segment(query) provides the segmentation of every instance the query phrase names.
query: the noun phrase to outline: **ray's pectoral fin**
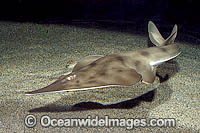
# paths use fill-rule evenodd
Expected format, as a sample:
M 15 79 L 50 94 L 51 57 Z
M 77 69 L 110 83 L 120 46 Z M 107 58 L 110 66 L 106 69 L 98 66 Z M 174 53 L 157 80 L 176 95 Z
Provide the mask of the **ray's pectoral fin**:
M 58 80 L 48 86 L 34 91 L 24 93 L 27 95 L 35 94 L 52 92 L 67 91 L 75 91 L 91 89 L 107 87 L 116 86 L 130 86 L 135 84 L 141 81 L 142 77 L 141 75 L 137 73 L 134 69 L 112 69 L 114 70 L 109 70 L 105 72 L 97 73 L 94 75 L 86 76 L 84 75 L 88 74 L 88 71 L 80 71 L 76 73 L 72 73 L 68 75 L 62 77 Z

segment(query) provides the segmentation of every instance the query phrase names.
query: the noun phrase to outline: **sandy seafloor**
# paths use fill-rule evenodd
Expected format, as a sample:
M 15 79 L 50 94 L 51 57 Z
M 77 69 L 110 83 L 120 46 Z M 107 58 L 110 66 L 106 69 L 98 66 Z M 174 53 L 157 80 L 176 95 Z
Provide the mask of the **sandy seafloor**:
M 162 83 L 155 89 L 135 99 L 130 99 L 131 95 L 124 89 L 119 92 L 112 88 L 106 98 L 103 92 L 98 92 L 102 94 L 98 96 L 91 91 L 70 92 L 60 93 L 54 93 L 30 96 L 25 96 L 24 92 L 38 89 L 46 86 L 54 81 L 65 72 L 71 71 L 65 67 L 69 60 L 78 61 L 82 58 L 89 55 L 105 55 L 138 49 L 147 47 L 148 34 L 141 35 L 129 32 L 117 31 L 106 29 L 98 28 L 98 26 L 94 26 L 90 28 L 82 26 L 82 27 L 70 25 L 52 25 L 25 23 L 0 22 L 0 132 L 5 132 L 9 133 L 14 132 L 64 132 L 68 131 L 75 132 L 123 132 L 127 131 L 134 132 L 166 132 L 164 131 L 173 132 L 177 131 L 184 132 L 189 132 L 200 131 L 200 73 L 199 69 L 200 63 L 200 48 L 196 45 L 183 42 L 179 39 L 176 43 L 180 46 L 182 53 L 172 61 L 159 65 L 158 72 L 161 76 L 169 75 L 169 79 Z M 129 131 L 124 127 L 57 127 L 51 127 L 45 128 L 40 125 L 40 119 L 44 114 L 56 119 L 63 118 L 87 118 L 88 115 L 103 118 L 107 115 L 111 118 L 145 118 L 148 120 L 152 118 L 174 118 L 176 121 L 176 127 L 135 127 Z M 27 114 L 32 114 L 36 116 L 37 120 L 37 125 L 33 128 L 29 128 L 25 126 L 24 119 Z M 116 103 L 104 104 L 107 100 L 116 101 L 120 98 L 119 94 L 123 95 L 126 100 Z M 99 102 L 95 102 L 96 97 L 104 99 Z M 130 31 L 135 29 L 128 29 Z

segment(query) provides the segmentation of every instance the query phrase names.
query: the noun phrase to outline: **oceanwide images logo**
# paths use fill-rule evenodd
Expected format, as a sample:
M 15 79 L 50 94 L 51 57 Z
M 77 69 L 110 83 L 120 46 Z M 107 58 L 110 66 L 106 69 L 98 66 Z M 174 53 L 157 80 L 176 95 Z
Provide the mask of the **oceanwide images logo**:
M 69 118 L 71 119 L 53 119 L 48 116 L 43 116 L 40 121 L 42 126 L 45 127 L 50 127 L 48 126 L 57 127 L 91 127 L 126 127 L 128 129 L 132 129 L 134 125 L 137 126 L 145 126 L 146 124 L 146 120 L 144 119 L 139 120 L 137 119 L 120 119 L 116 118 L 112 119 L 107 116 L 103 117 L 105 118 L 100 118 L 97 116 L 93 117 L 89 116 L 87 118 L 81 119 L 77 118 L 75 119 Z
M 40 117 L 40 124 L 41 126 L 46 128 L 49 127 L 123 127 L 129 130 L 134 128 L 135 127 L 144 127 L 148 126 L 155 127 L 174 127 L 175 125 L 175 119 L 152 119 L 148 121 L 146 119 L 121 118 L 109 118 L 109 116 L 105 115 L 103 119 L 98 116 L 93 117 L 89 115 L 87 118 L 69 118 L 61 119 L 63 118 L 55 119 L 57 118 L 52 118 L 49 116 L 45 115 Z M 25 125 L 30 128 L 33 128 L 37 123 L 36 117 L 33 115 L 27 115 L 25 118 Z

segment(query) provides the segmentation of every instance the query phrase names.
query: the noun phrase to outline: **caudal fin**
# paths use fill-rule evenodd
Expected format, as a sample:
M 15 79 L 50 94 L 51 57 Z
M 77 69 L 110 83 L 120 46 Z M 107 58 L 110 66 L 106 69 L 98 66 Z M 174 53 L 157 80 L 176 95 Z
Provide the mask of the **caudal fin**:
M 149 21 L 148 25 L 148 29 L 149 37 L 152 43 L 157 46 L 161 46 L 171 44 L 173 44 L 175 39 L 177 35 L 177 25 L 174 25 L 173 29 L 169 37 L 166 39 L 163 38 L 156 26 L 152 21 Z

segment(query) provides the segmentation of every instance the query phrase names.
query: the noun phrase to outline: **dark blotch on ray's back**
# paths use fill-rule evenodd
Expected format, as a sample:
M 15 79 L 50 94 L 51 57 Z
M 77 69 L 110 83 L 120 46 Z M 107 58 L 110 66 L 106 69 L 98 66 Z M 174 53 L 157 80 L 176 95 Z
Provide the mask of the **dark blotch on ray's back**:
M 117 56 L 116 59 L 122 62 L 124 61 L 123 57 L 119 56 Z
M 100 73 L 100 76 L 105 76 L 106 75 L 106 71 L 105 73 L 104 71 Z
M 141 54 L 143 56 L 149 56 L 150 55 L 149 52 L 145 51 L 141 51 L 140 55 Z
M 94 79 L 95 77 L 94 76 L 90 76 L 89 79 Z
M 165 48 L 161 48 L 159 49 L 163 52 L 167 52 L 167 49 Z
M 120 69 L 118 70 L 117 71 L 117 72 L 121 72 L 124 71 Z

